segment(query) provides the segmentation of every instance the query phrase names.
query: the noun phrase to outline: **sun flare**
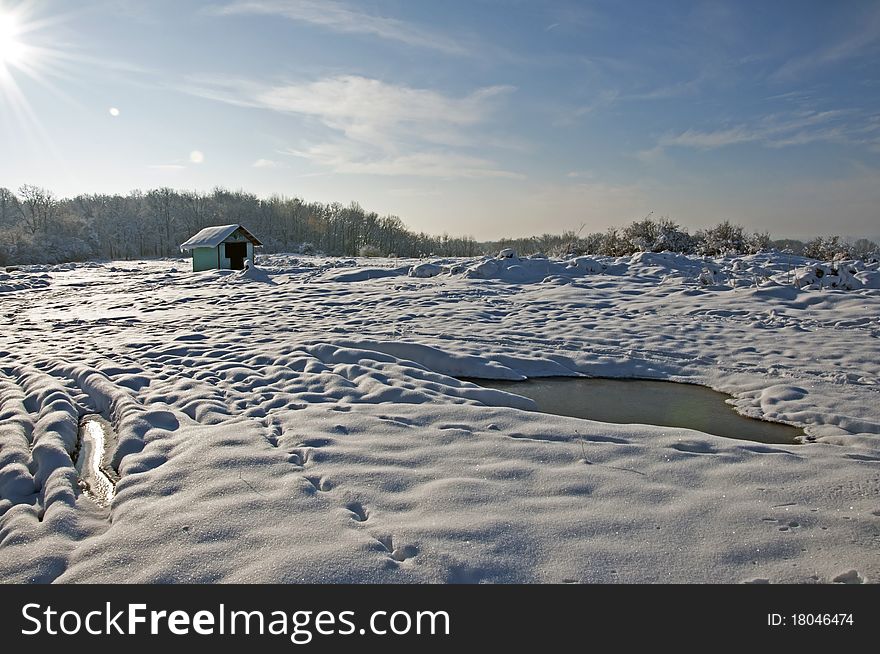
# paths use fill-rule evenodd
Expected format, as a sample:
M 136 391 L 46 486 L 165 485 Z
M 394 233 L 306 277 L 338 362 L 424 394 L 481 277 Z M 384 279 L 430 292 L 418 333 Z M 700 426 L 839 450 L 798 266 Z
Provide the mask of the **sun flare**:
M 27 50 L 26 45 L 20 41 L 19 36 L 21 32 L 21 25 L 15 16 L 10 13 L 0 13 L 0 68 L 5 68 L 10 65 L 14 66 L 22 64 Z

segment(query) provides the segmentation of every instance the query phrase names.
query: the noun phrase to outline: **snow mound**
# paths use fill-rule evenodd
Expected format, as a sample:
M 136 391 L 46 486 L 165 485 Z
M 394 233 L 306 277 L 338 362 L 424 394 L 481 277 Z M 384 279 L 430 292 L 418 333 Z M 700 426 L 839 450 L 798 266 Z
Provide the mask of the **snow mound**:
M 856 276 L 856 271 L 852 265 L 842 262 L 837 264 L 818 264 L 799 269 L 795 274 L 794 284 L 800 288 L 818 289 L 829 288 L 847 290 L 855 290 L 863 287 L 863 281 Z
M 264 269 L 251 264 L 247 260 L 243 269 L 227 275 L 220 279 L 225 283 L 246 283 L 253 282 L 273 285 L 277 284 Z
M 698 257 L 666 252 L 657 253 L 653 252 L 639 252 L 631 256 L 628 262 L 630 272 L 644 276 L 659 277 L 676 273 L 681 273 L 693 278 L 697 278 L 707 269 L 714 273 L 718 271 L 720 267 L 717 263 Z
M 409 272 L 409 276 L 417 278 L 429 278 L 434 277 L 442 273 L 444 269 L 441 265 L 434 263 L 430 263 L 426 262 L 426 263 L 419 264 L 412 267 Z
M 463 276 L 470 279 L 494 279 L 514 283 L 540 283 L 547 277 L 551 275 L 565 275 L 565 265 L 559 261 L 551 261 L 545 258 L 519 258 L 514 255 L 501 258 L 488 258 L 477 261 L 465 267 Z
M 592 257 L 584 256 L 573 258 L 567 265 L 567 269 L 573 272 L 596 274 L 608 271 L 608 264 Z

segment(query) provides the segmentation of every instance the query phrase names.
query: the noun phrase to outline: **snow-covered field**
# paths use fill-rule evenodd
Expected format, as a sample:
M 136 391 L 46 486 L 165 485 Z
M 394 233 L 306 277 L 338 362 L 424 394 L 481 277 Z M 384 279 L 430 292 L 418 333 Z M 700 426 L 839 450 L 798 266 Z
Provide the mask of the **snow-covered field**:
M 880 580 L 880 279 L 876 264 L 821 269 L 781 254 L 710 260 L 650 253 L 619 259 L 600 259 L 348 260 L 266 255 L 256 271 L 194 273 L 185 260 L 28 267 L 0 275 L 0 575 L 3 581 L 114 582 L 875 582 Z M 529 412 L 530 400 L 459 381 L 458 377 L 504 378 L 577 374 L 660 378 L 702 383 L 734 395 L 738 411 L 803 426 L 812 442 L 795 446 L 768 446 L 680 429 L 599 423 Z M 119 476 L 113 503 L 105 509 L 79 490 L 74 464 L 78 419 L 97 412 L 111 422 L 120 440 L 112 459 Z

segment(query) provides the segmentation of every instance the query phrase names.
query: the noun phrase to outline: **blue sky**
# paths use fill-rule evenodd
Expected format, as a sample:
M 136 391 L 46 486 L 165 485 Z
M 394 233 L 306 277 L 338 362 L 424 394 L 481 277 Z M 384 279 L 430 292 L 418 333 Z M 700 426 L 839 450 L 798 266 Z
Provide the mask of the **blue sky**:
M 323 201 L 359 202 L 367 209 L 400 215 L 413 229 L 490 238 L 624 224 L 652 212 L 694 228 L 727 219 L 783 237 L 833 233 L 873 237 L 880 234 L 880 2 L 752 2 L 447 0 L 440 2 L 393 0 L 0 0 L 0 186 L 43 185 L 64 196 L 166 186 L 207 191 L 216 186 Z

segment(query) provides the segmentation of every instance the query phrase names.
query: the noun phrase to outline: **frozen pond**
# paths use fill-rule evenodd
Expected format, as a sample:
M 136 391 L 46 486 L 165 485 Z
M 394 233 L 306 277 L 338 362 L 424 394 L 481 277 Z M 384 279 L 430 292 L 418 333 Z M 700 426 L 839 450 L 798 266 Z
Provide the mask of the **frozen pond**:
M 546 377 L 520 381 L 468 380 L 485 387 L 510 392 L 535 400 L 541 412 L 612 423 L 641 424 L 688 428 L 724 437 L 765 443 L 794 444 L 805 434 L 802 430 L 789 425 L 750 418 L 740 415 L 726 401 L 729 396 L 703 386 L 654 380 L 562 377 Z
M 116 440 L 112 427 L 106 420 L 96 415 L 87 415 L 81 420 L 79 433 L 80 439 L 80 447 L 75 466 L 85 493 L 100 506 L 108 507 L 114 498 L 116 476 L 109 464 L 109 457 Z

